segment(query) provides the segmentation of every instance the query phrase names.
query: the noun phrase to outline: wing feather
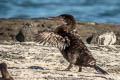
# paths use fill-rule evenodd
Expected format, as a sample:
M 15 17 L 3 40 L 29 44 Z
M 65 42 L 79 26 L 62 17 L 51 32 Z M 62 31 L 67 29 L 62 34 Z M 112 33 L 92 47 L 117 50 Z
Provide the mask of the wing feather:
M 70 42 L 70 40 L 66 37 L 63 38 L 63 37 L 59 35 L 54 33 L 55 32 L 42 32 L 40 33 L 35 35 L 34 40 L 36 42 L 40 44 L 46 45 L 46 44 L 51 46 L 56 47 L 62 50 L 63 49 L 65 49 L 65 47 L 69 46 Z

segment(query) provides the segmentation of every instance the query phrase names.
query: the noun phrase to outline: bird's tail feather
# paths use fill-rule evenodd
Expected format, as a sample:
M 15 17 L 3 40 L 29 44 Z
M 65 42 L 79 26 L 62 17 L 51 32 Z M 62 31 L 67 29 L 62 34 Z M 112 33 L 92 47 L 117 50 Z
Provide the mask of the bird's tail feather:
M 94 65 L 95 70 L 100 73 L 104 74 L 108 74 L 108 73 L 98 66 L 96 65 Z

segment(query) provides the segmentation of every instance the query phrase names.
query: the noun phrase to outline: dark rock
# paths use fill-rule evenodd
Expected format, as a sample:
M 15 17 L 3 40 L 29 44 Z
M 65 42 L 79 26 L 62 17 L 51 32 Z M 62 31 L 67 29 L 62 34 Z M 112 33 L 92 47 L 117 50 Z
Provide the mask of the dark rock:
M 20 30 L 18 34 L 16 36 L 16 40 L 20 42 L 24 42 L 25 40 L 25 38 L 21 30 Z

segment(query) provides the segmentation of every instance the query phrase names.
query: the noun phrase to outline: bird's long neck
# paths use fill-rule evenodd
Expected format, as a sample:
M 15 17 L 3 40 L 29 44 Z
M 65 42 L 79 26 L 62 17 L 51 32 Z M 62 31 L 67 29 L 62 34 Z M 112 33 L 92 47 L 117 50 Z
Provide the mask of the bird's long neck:
M 55 31 L 55 32 L 63 37 L 64 37 L 65 33 L 66 35 L 65 26 L 67 25 L 62 25 L 58 27 L 57 27 Z
M 69 28 L 73 29 L 71 30 L 75 29 L 75 21 L 68 21 L 70 22 L 66 22 L 66 26 L 69 26 Z
M 57 33 L 63 37 L 67 36 L 67 32 L 65 31 L 61 31 Z
M 73 26 L 71 27 L 75 26 L 75 24 L 71 22 L 65 24 L 68 26 Z

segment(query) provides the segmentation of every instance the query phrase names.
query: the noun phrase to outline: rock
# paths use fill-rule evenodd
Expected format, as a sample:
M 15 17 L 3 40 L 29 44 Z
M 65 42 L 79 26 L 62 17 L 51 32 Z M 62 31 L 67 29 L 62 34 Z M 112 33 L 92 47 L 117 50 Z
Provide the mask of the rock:
M 98 41 L 97 44 L 102 45 L 114 45 L 115 44 L 117 39 L 115 33 L 113 32 L 106 32 L 98 36 L 97 41 Z
M 96 33 L 92 33 L 92 35 L 88 36 L 88 39 L 87 37 L 86 41 L 88 44 L 92 44 L 92 43 L 96 44 Z
M 38 31 L 37 24 L 33 23 L 25 23 L 19 32 L 16 36 L 16 40 L 20 42 L 29 41 L 33 41 L 34 35 L 38 33 Z

